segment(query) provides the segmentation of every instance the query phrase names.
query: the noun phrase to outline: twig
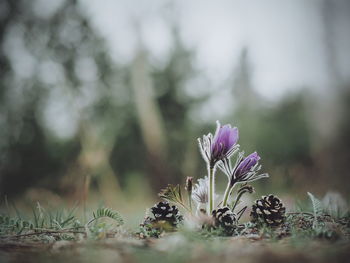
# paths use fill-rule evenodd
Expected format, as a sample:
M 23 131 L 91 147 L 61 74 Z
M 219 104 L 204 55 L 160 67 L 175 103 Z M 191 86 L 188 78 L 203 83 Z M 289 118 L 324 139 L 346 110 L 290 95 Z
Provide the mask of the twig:
M 76 231 L 69 229 L 65 229 L 61 230 L 46 230 L 39 232 L 24 233 L 24 234 L 13 235 L 1 236 L 0 238 L 18 238 L 23 237 L 36 235 L 49 234 L 61 234 L 65 233 L 78 234 L 86 234 L 86 232 L 84 231 Z

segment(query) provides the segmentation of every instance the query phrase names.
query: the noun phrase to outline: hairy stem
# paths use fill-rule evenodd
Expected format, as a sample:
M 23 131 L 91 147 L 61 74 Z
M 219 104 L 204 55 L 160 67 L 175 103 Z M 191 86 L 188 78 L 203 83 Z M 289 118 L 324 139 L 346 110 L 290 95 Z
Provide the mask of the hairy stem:
M 233 187 L 231 187 L 231 182 L 229 181 L 225 191 L 223 200 L 222 205 L 224 208 L 227 204 L 227 202 L 230 195 L 232 191 Z
M 190 213 L 192 214 L 192 189 L 187 189 L 188 197 L 188 201 Z
M 199 214 L 200 208 L 200 203 L 198 203 L 196 209 L 196 216 L 200 215 Z
M 243 191 L 239 192 L 235 201 L 235 202 L 232 207 L 232 211 L 234 211 L 234 210 L 238 204 L 242 196 L 245 192 L 246 191 Z
M 211 215 L 212 209 L 213 211 L 214 197 L 214 167 L 212 166 L 208 166 L 208 170 L 209 184 L 209 197 L 208 212 L 207 210 L 208 215 Z

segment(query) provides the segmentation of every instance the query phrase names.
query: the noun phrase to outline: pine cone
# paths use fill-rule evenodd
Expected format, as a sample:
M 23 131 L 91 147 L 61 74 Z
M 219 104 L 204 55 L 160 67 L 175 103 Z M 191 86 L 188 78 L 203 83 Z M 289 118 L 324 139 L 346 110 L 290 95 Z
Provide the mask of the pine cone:
M 279 198 L 273 195 L 268 195 L 270 196 L 263 196 L 262 199 L 256 200 L 255 204 L 252 206 L 252 210 L 250 215 L 252 219 L 253 222 L 263 222 L 271 226 L 277 226 L 283 223 L 285 219 L 285 208 Z
M 228 230 L 232 231 L 235 227 L 237 222 L 236 221 L 236 215 L 231 211 L 229 207 L 224 207 L 216 210 L 213 210 L 212 215 L 214 219 L 214 225 L 217 227 L 221 226 L 222 227 L 227 231 Z
M 149 217 L 149 216 L 145 218 L 143 223 L 139 225 L 146 227 L 167 229 L 177 227 L 177 226 L 183 219 L 184 218 L 180 215 L 178 210 L 176 206 L 170 206 L 169 203 L 165 202 L 160 202 L 151 207 L 151 211 L 154 216 L 154 218 Z

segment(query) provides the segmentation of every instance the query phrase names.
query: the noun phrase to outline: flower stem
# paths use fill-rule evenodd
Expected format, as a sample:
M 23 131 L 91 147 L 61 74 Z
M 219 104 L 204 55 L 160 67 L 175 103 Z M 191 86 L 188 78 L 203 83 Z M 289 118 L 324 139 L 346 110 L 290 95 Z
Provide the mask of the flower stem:
M 200 203 L 198 203 L 196 209 L 196 216 L 198 216 L 200 209 Z
M 222 205 L 224 208 L 227 204 L 228 198 L 229 197 L 231 192 L 233 188 L 232 186 L 231 188 L 231 184 L 230 181 L 229 181 L 225 191 L 223 200 Z
M 235 201 L 235 202 L 232 207 L 232 211 L 234 211 L 234 210 L 238 204 L 242 196 L 246 191 L 242 191 L 240 192 L 239 192 Z
M 192 215 L 192 200 L 191 195 L 192 197 L 192 191 L 189 191 L 188 194 L 188 199 L 190 212 Z
M 208 166 L 209 180 L 209 201 L 208 212 L 207 210 L 208 215 L 211 215 L 212 209 L 213 211 L 214 195 L 214 167 L 212 166 Z

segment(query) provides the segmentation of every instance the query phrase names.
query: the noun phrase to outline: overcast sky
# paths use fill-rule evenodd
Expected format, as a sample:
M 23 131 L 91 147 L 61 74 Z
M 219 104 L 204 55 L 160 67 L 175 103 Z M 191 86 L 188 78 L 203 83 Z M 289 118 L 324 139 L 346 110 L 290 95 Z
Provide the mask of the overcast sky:
M 150 63 L 157 67 L 164 65 L 171 53 L 173 42 L 171 28 L 172 23 L 178 26 L 181 39 L 186 46 L 195 52 L 194 64 L 199 74 L 187 83 L 185 89 L 191 97 L 204 92 L 211 91 L 210 99 L 193 115 L 200 121 L 211 121 L 210 118 L 219 119 L 232 107 L 232 97 L 228 89 L 223 89 L 230 79 L 238 62 L 238 58 L 244 47 L 248 48 L 250 61 L 253 71 L 253 86 L 269 102 L 276 101 L 287 93 L 294 92 L 301 88 L 310 87 L 314 93 L 330 100 L 332 92 L 340 82 L 350 84 L 350 0 L 222 0 L 216 1 L 194 0 L 190 1 L 180 0 L 175 1 L 163 0 L 80 0 L 80 6 L 93 27 L 105 40 L 110 53 L 115 62 L 119 64 L 129 64 L 137 52 L 138 42 L 140 38 L 150 53 Z M 44 109 L 44 118 L 47 126 L 62 137 L 72 137 L 77 128 L 78 111 L 70 108 L 71 104 L 64 95 L 64 89 L 52 89 Z M 12 25 L 2 47 L 11 60 L 11 64 L 18 78 L 28 78 L 36 72 L 36 57 L 27 50 L 23 36 L 24 32 L 20 26 Z M 44 62 L 39 65 L 39 78 L 46 84 L 53 84 L 65 78 L 62 66 L 52 61 Z M 45 18 L 51 17 L 66 0 L 35 0 L 33 4 L 33 11 L 38 17 Z M 90 81 L 96 74 L 96 65 L 90 60 L 77 61 L 77 74 Z M 99 99 L 93 93 L 95 87 L 88 86 L 83 90 L 88 94 L 92 90 L 90 98 Z M 11 90 L 15 97 L 22 92 L 20 84 Z M 6 9 L 0 4 L 0 15 Z M 329 109 L 335 108 L 336 103 L 330 103 Z M 322 118 L 333 114 L 319 114 Z M 92 102 L 86 98 L 86 104 Z
M 237 61 L 237 57 L 244 46 L 248 47 L 254 72 L 254 87 L 266 98 L 275 99 L 288 92 L 304 86 L 312 86 L 317 93 L 328 94 L 331 81 L 327 66 L 327 50 L 325 46 L 325 35 L 322 5 L 322 1 L 289 0 L 284 1 L 276 0 L 250 0 L 234 1 L 230 0 L 212 1 L 174 1 L 170 6 L 169 1 L 159 0 L 148 1 L 144 0 L 81 0 L 82 5 L 89 15 L 95 27 L 107 41 L 113 57 L 117 63 L 127 63 L 133 58 L 138 39 L 135 33 L 135 20 L 140 25 L 142 38 L 151 54 L 151 58 L 159 64 L 166 60 L 172 43 L 169 25 L 166 21 L 174 21 L 179 25 L 181 37 L 186 45 L 194 49 L 196 53 L 195 65 L 211 80 L 212 88 L 216 88 L 230 76 Z M 331 27 L 333 31 L 331 43 L 336 50 L 337 65 L 340 75 L 345 79 L 349 80 L 350 70 L 350 38 L 349 5 L 344 1 L 340 0 L 328 11 L 333 20 Z

